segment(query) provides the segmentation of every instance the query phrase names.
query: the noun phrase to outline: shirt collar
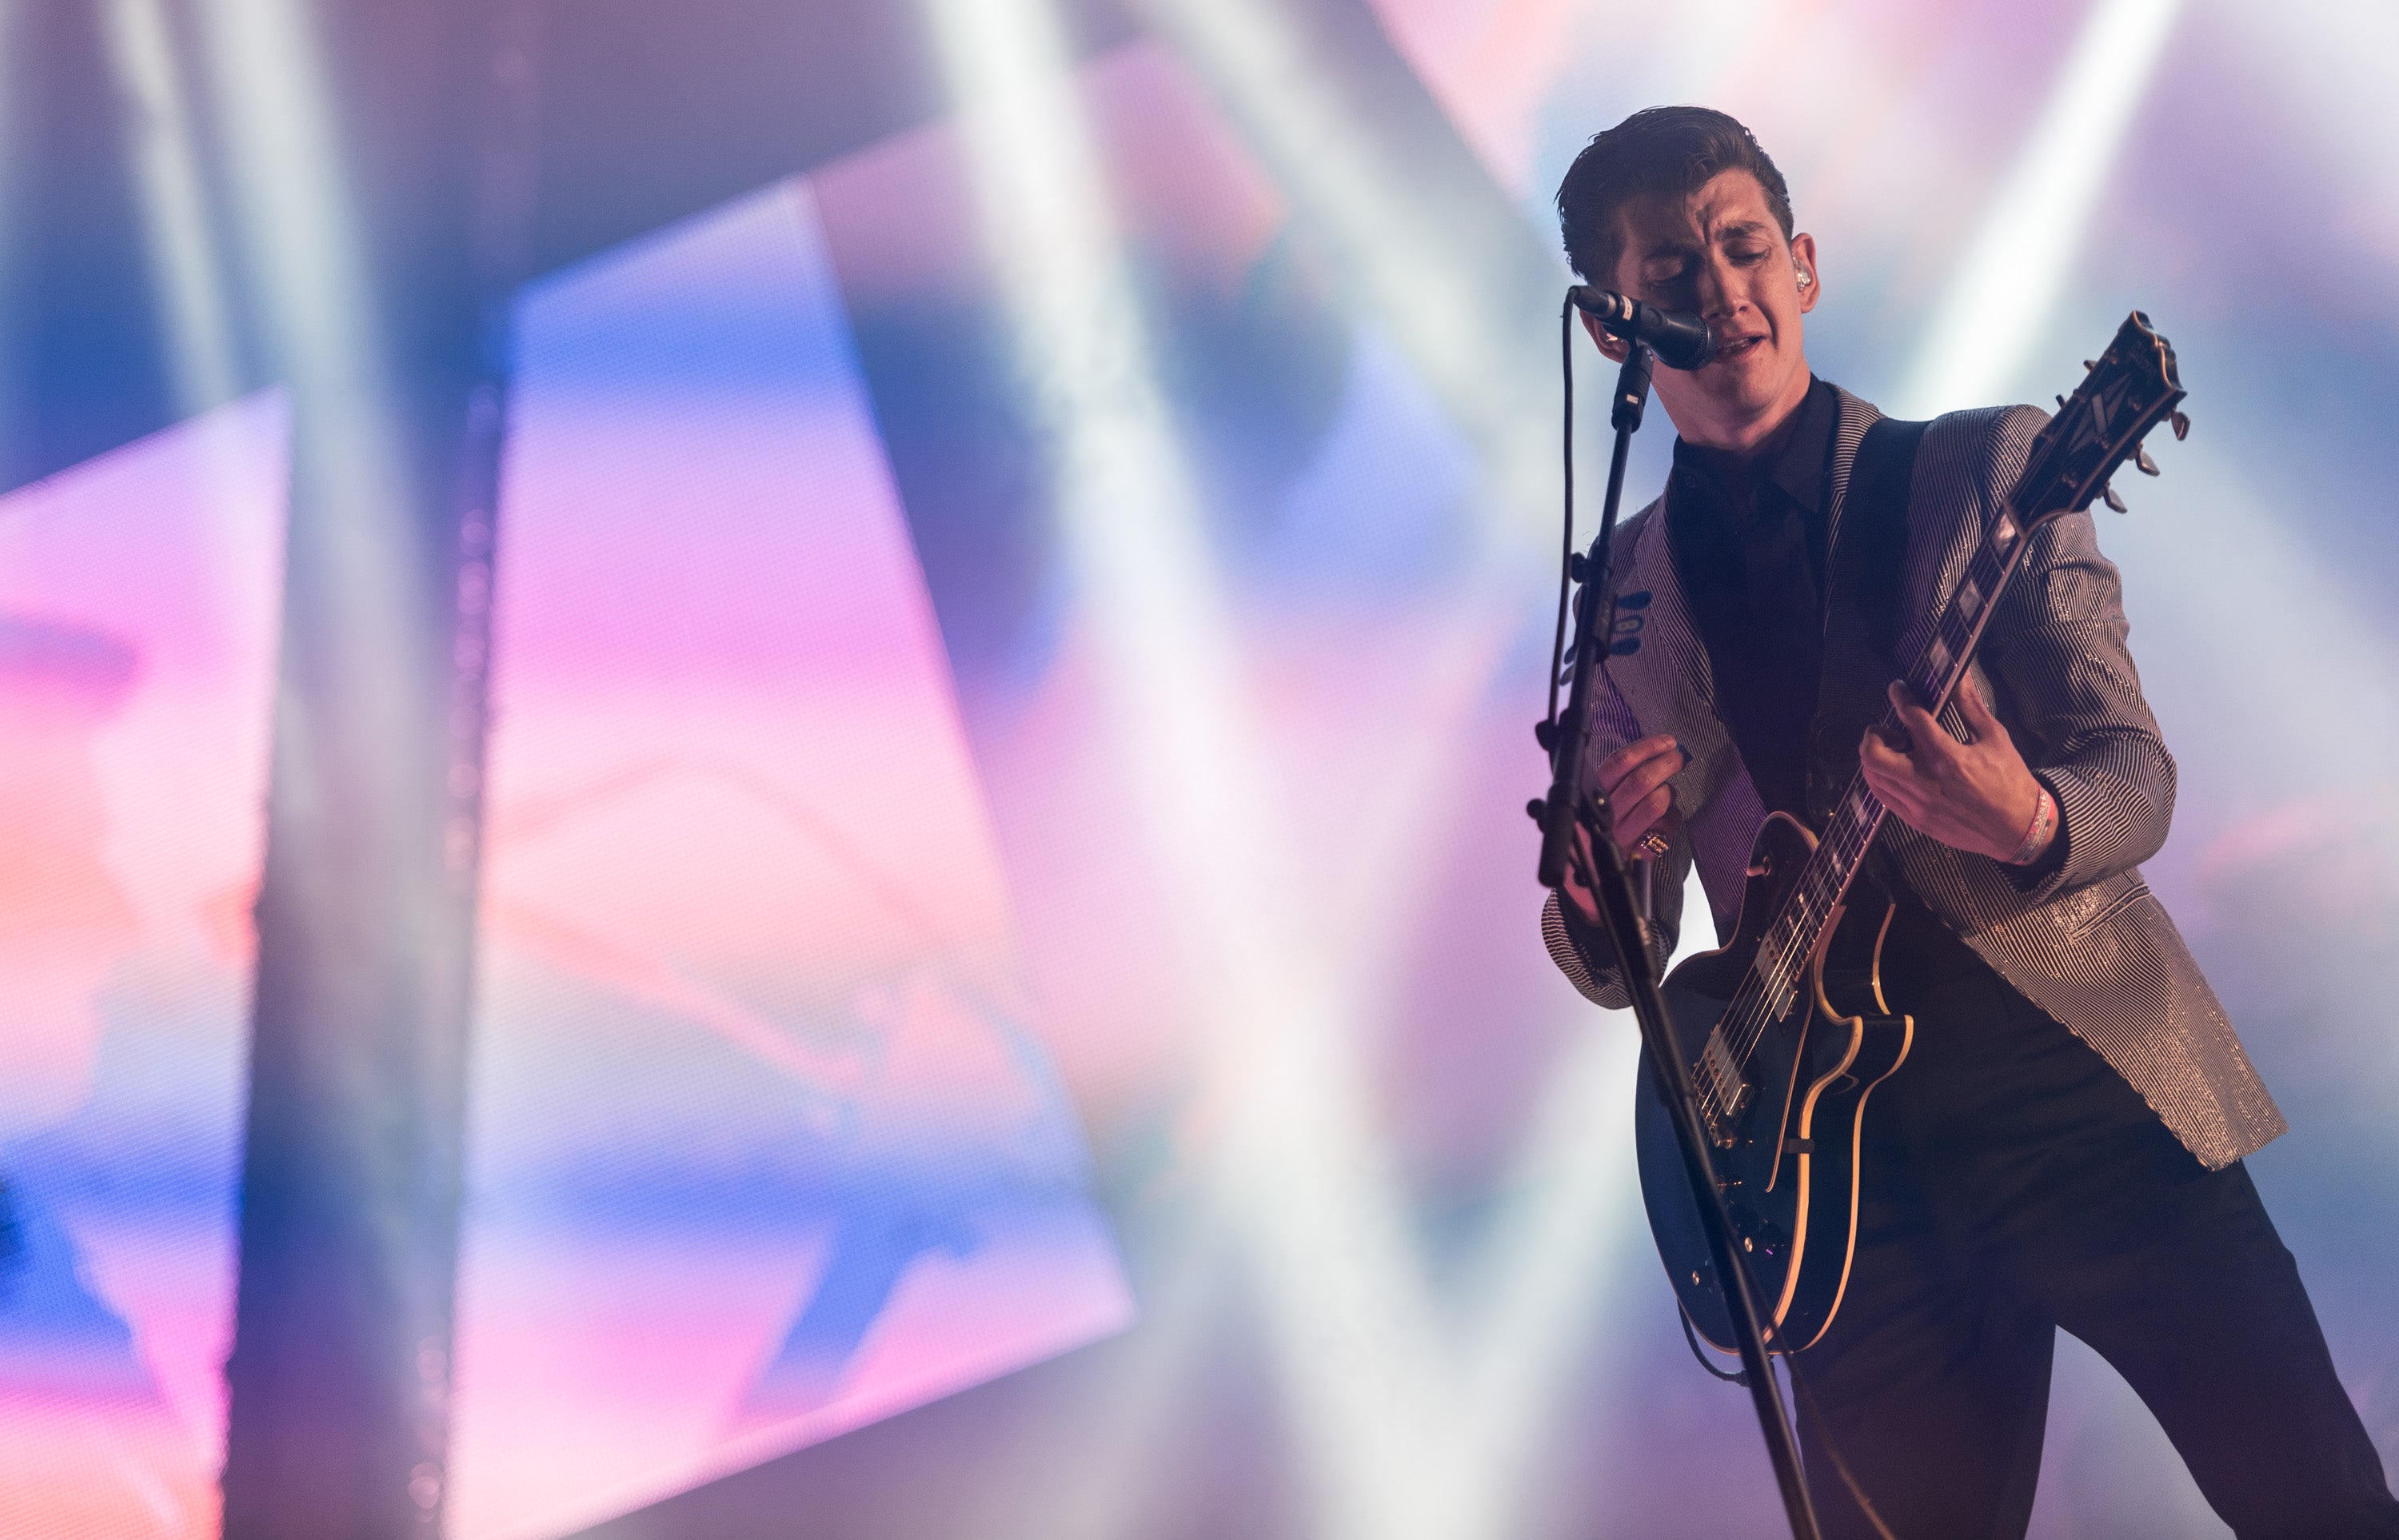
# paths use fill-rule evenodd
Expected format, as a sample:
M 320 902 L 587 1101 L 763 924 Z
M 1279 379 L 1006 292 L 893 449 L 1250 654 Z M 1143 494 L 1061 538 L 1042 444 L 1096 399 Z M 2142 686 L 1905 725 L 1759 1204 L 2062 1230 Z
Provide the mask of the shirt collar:
M 1796 412 L 1793 430 L 1770 466 L 1747 466 L 1728 452 L 1699 449 L 1678 439 L 1674 447 L 1675 462 L 1719 481 L 1759 486 L 1771 481 L 1811 517 L 1823 514 L 1825 473 L 1838 412 L 1838 395 L 1834 386 L 1815 376 Z
M 1823 514 L 1827 461 L 1837 416 L 1837 393 L 1830 384 L 1815 377 L 1797 412 L 1797 421 L 1770 472 L 1770 480 L 1811 516 Z

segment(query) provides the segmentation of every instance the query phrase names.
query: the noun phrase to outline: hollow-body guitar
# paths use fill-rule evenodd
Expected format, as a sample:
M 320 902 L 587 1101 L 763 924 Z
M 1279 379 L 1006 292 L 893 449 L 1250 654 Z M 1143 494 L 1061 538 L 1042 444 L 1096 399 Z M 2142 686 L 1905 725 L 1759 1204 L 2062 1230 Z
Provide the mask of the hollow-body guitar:
M 1889 1010 L 1878 983 L 1879 949 L 1892 912 L 1886 900 L 1852 904 L 1854 878 L 1887 814 L 1858 774 L 1817 832 L 1781 813 L 1769 817 L 1755 839 L 1736 932 L 1721 949 L 1686 959 L 1661 985 L 1693 1081 L 1739 1247 L 1768 1313 L 1769 1346 L 1790 1353 L 1816 1343 L 1838 1312 L 1850 1270 L 1860 1167 L 1860 1122 L 1871 1093 L 1907 1060 L 1916 1025 Z M 1905 677 L 1936 716 L 1953 694 L 2035 528 L 2099 498 L 2122 510 L 2108 480 L 2127 459 L 2154 475 L 2140 439 L 2162 417 L 2181 438 L 2189 424 L 2177 408 L 2184 396 L 2171 348 L 2135 311 L 2032 444 L 2026 470 L 1999 504 L 1938 628 Z M 1654 1239 L 1689 1323 L 1713 1347 L 1733 1351 L 1728 1307 L 1654 1070 L 1644 1069 L 1634 1114 L 1638 1166 Z M 1894 738 L 1904 736 L 1893 713 L 1880 726 Z

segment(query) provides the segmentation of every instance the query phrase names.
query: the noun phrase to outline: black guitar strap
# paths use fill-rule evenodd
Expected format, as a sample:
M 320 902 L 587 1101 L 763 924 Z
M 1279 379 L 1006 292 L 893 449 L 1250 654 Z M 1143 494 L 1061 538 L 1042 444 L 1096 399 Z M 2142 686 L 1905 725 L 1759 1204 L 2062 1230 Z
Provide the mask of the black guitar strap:
M 1844 511 L 1841 541 L 1851 596 L 1858 605 L 1867 643 L 1886 663 L 1893 653 L 1900 626 L 1900 590 L 1904 570 L 1907 507 L 1914 466 L 1928 422 L 1882 418 L 1871 425 L 1864 436 L 1854 465 Z
M 1856 453 L 1828 566 L 1825 638 L 1818 707 L 1811 727 L 1809 797 L 1810 814 L 1820 826 L 1856 770 L 1858 738 L 1886 708 L 1885 687 L 1900 672 L 1892 658 L 1901 627 L 1907 536 L 1907 509 L 1913 469 L 1927 423 L 1885 417 L 1869 426 Z

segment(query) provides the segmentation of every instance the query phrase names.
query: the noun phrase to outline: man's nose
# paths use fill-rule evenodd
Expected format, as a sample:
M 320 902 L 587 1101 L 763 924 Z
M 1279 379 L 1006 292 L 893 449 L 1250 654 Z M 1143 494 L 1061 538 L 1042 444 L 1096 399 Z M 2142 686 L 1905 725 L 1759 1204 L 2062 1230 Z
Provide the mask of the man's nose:
M 1736 307 L 1734 277 L 1728 263 L 1721 256 L 1712 253 L 1699 264 L 1694 294 L 1700 315 L 1704 318 L 1729 316 Z

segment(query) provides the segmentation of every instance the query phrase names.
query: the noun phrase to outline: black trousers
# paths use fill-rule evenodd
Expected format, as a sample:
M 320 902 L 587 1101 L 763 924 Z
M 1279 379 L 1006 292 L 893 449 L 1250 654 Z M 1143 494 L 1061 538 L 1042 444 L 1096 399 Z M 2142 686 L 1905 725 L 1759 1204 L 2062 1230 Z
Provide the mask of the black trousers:
M 2156 1416 L 2216 1511 L 2242 1536 L 2399 1536 L 2399 1517 L 2375 1449 L 2339 1383 L 2300 1278 L 2242 1165 L 2207 1172 L 2094 1050 L 1976 962 L 1892 1000 L 1918 1019 L 1912 1058 L 1868 1102 L 1859 1243 L 1849 1289 L 1831 1331 L 1796 1360 L 1823 1420 L 1800 1398 L 1803 1457 L 1827 1536 L 1875 1534 L 1826 1456 L 1826 1435 L 1898 1540 L 2025 1534 L 2042 1447 L 2055 1329 L 2067 1329 L 2113 1364 Z

